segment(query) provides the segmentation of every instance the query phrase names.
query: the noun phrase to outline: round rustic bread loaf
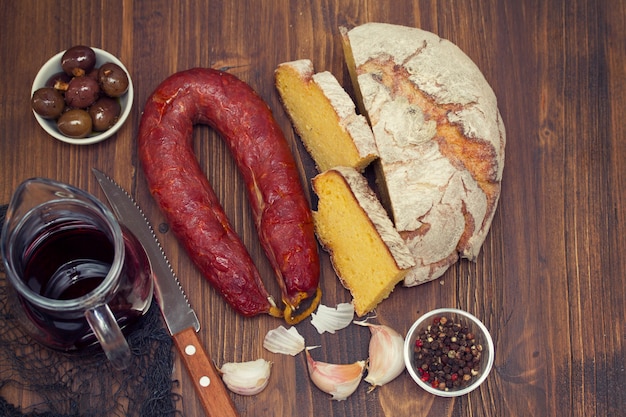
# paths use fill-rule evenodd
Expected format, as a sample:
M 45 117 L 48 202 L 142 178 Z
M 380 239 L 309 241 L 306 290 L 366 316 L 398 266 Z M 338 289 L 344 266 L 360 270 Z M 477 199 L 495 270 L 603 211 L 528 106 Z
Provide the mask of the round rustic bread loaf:
M 420 29 L 381 23 L 368 23 L 351 29 L 341 28 L 346 58 L 356 92 L 359 108 L 369 119 L 380 155 L 377 171 L 384 201 L 391 213 L 396 227 L 414 255 L 417 265 L 405 276 L 404 285 L 411 286 L 437 278 L 461 257 L 474 260 L 478 254 L 490 227 L 498 202 L 504 165 L 505 131 L 494 92 L 475 63 L 454 44 L 432 33 Z

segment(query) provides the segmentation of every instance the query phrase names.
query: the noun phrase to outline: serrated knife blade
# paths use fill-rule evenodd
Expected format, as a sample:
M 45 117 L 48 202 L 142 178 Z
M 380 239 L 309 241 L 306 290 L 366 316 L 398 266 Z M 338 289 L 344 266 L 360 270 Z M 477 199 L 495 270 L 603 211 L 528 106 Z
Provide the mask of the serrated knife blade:
M 200 328 L 198 317 L 192 308 L 151 226 L 143 212 L 131 196 L 112 179 L 93 167 L 92 171 L 96 178 L 119 222 L 129 229 L 142 244 L 149 258 L 153 273 L 156 300 L 159 305 L 165 322 L 192 380 L 205 412 L 209 417 L 234 417 L 239 415 L 213 363 L 203 348 L 197 333 Z

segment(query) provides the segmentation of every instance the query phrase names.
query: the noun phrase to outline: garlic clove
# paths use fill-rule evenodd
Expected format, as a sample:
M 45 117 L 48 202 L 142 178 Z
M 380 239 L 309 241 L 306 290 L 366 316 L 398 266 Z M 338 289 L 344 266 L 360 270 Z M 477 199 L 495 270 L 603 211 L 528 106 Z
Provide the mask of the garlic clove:
M 265 336 L 263 344 L 264 348 L 274 353 L 288 354 L 289 355 L 294 356 L 304 350 L 305 344 L 304 339 L 295 327 L 291 327 L 287 329 L 281 325 L 277 328 L 269 331 Z
M 247 396 L 259 394 L 268 384 L 271 372 L 271 367 L 272 363 L 262 359 L 258 359 L 254 361 L 236 363 L 232 362 L 224 364 L 219 370 L 222 375 L 222 379 L 229 390 L 238 394 Z
M 361 380 L 366 365 L 366 361 L 360 361 L 350 364 L 332 364 L 313 360 L 308 349 L 305 351 L 307 362 L 307 366 L 310 378 L 315 385 L 322 391 L 332 395 L 332 400 L 342 401 L 355 392 Z
M 400 375 L 404 371 L 405 366 L 403 354 L 404 346 L 404 337 L 389 326 L 372 324 L 365 321 L 355 321 L 354 323 L 362 326 L 366 326 L 370 328 L 371 336 L 369 346 L 369 354 L 367 375 L 365 381 L 372 385 L 370 391 L 391 381 Z
M 348 326 L 352 321 L 354 317 L 354 305 L 351 303 L 339 303 L 336 308 L 331 308 L 321 304 L 318 306 L 317 313 L 312 314 L 311 324 L 316 328 L 319 334 L 326 332 L 334 334 L 336 330 L 340 330 Z

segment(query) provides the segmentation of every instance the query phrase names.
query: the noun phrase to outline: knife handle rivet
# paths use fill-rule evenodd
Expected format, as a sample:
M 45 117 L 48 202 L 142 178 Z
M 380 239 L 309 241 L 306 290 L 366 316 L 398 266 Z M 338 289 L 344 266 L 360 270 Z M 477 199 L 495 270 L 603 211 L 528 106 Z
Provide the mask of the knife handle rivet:
M 189 356 L 191 356 L 195 354 L 196 353 L 196 349 L 194 345 L 187 345 L 185 348 L 185 354 Z
M 203 387 L 207 387 L 209 386 L 211 381 L 209 377 L 207 376 L 202 376 L 199 381 L 199 384 Z

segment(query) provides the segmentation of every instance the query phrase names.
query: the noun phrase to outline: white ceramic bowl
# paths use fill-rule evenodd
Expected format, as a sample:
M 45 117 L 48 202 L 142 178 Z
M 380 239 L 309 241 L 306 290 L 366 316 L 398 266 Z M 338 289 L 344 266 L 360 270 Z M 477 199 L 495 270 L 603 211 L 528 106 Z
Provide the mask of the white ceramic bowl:
M 426 391 L 435 395 L 443 397 L 455 397 L 464 395 L 474 390 L 486 379 L 492 368 L 494 360 L 494 347 L 493 342 L 488 330 L 481 321 L 471 314 L 461 310 L 448 308 L 443 308 L 428 312 L 419 318 L 410 328 L 405 339 L 404 350 L 404 359 L 407 370 L 416 383 Z M 414 361 L 414 354 L 415 344 L 420 334 L 433 324 L 433 319 L 442 317 L 446 317 L 447 319 L 468 327 L 475 335 L 477 343 L 481 345 L 483 349 L 481 354 L 480 367 L 476 376 L 472 378 L 470 384 L 464 387 L 455 388 L 451 388 L 444 390 L 434 387 L 430 384 L 422 380 L 419 373 L 416 369 Z
M 107 130 L 102 132 L 94 132 L 84 138 L 71 138 L 64 135 L 58 130 L 55 120 L 45 119 L 33 111 L 34 116 L 43 129 L 50 135 L 59 140 L 70 144 L 83 145 L 93 144 L 104 140 L 115 134 L 124 123 L 128 117 L 132 108 L 134 96 L 134 92 L 132 80 L 128 71 L 121 61 L 116 57 L 108 52 L 97 48 L 92 47 L 96 56 L 96 68 L 104 64 L 110 62 L 117 64 L 127 73 L 129 81 L 128 91 L 124 95 L 120 97 L 121 113 L 119 119 L 116 124 Z M 36 90 L 45 86 L 46 82 L 55 74 L 62 72 L 61 62 L 61 58 L 65 51 L 61 51 L 46 62 L 39 71 L 34 80 L 31 91 L 31 97 Z

